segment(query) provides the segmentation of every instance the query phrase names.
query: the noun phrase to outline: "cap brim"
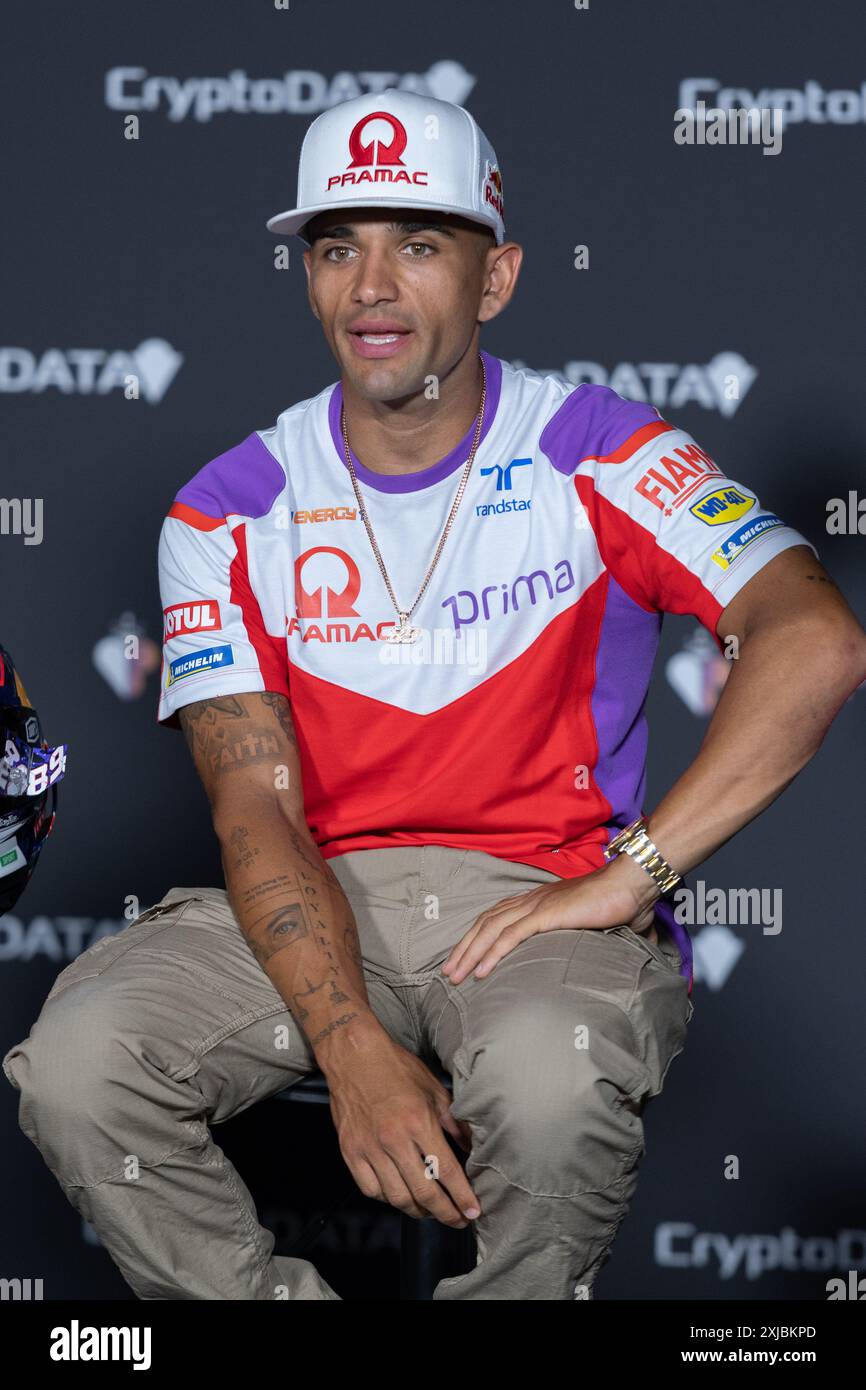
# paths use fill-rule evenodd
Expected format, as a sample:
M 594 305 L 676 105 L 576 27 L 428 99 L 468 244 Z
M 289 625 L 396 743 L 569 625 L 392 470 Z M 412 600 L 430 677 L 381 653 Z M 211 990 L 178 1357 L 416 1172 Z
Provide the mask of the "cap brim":
M 415 203 L 403 202 L 396 203 L 386 196 L 380 199 L 366 196 L 357 200 L 325 203 L 300 209 L 294 209 L 272 216 L 265 225 L 270 232 L 301 236 L 302 240 L 308 241 L 301 230 L 318 213 L 371 207 L 392 208 L 401 211 L 416 208 L 420 210 L 442 211 L 486 227 L 498 237 L 498 230 L 494 222 L 473 215 L 448 204 L 424 201 Z

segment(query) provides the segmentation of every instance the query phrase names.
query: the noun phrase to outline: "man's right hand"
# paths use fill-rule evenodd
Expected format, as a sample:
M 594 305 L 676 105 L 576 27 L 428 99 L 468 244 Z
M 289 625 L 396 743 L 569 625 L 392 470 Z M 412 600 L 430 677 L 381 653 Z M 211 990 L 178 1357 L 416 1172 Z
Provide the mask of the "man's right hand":
M 451 1095 L 419 1058 L 394 1041 L 378 1023 L 361 1035 L 353 1031 L 323 1063 L 329 1088 L 331 1109 L 343 1157 L 363 1195 L 386 1202 L 417 1219 L 432 1216 L 450 1227 L 463 1228 L 480 1214 L 480 1205 L 443 1132 L 449 1133 L 467 1153 L 471 1147 L 471 1133 L 467 1125 L 450 1114 Z

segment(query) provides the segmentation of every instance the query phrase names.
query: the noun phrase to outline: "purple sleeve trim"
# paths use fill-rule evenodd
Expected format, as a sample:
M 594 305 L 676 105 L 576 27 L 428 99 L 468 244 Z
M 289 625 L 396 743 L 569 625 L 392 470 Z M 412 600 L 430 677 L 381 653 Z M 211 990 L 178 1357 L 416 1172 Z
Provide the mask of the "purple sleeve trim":
M 255 519 L 266 514 L 286 484 L 283 469 L 267 448 L 257 433 L 253 433 L 240 443 L 204 465 L 178 493 L 175 500 L 213 518 L 223 518 L 231 513 Z
M 545 426 L 540 439 L 540 447 L 555 468 L 568 476 L 573 474 L 582 458 L 609 455 L 622 445 L 637 430 L 650 423 L 658 423 L 660 418 L 655 408 L 647 404 L 627 401 L 609 387 L 591 384 L 583 384 L 570 393 Z

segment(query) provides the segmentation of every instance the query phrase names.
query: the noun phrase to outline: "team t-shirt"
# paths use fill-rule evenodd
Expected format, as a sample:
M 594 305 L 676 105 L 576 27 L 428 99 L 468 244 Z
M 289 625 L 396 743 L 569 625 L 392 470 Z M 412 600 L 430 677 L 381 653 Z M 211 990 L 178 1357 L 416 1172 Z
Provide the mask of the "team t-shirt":
M 645 704 L 664 611 L 695 616 L 723 651 L 715 624 L 738 590 L 779 551 L 811 542 L 762 506 L 754 491 L 729 477 L 687 432 L 664 420 L 655 407 L 626 400 L 610 388 L 534 373 L 482 351 L 488 384 L 481 439 L 461 504 L 432 578 L 410 620 L 424 632 L 414 645 L 383 641 L 398 620 L 356 504 L 340 432 L 341 383 L 333 383 L 205 465 L 178 493 L 160 532 L 159 570 L 165 632 L 158 720 L 174 726 L 184 704 L 233 693 L 275 691 L 290 698 L 297 733 L 307 823 L 324 858 L 356 850 L 430 843 L 485 852 L 573 878 L 602 866 L 608 840 L 644 811 L 647 738 Z M 401 609 L 412 604 L 424 580 L 471 447 L 475 421 L 463 440 L 440 462 L 412 474 L 381 475 L 352 459 L 377 542 Z M 683 973 L 692 980 L 692 943 L 666 902 L 657 907 L 678 942 Z

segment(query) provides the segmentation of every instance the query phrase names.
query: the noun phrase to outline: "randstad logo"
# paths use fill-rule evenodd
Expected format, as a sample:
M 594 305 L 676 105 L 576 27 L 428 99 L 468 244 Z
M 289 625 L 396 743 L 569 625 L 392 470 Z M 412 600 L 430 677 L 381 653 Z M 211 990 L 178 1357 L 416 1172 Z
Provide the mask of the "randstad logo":
M 381 639 L 387 630 L 395 625 L 394 619 L 379 622 L 374 631 L 367 622 L 346 620 L 361 619 L 356 603 L 361 589 L 361 579 L 358 565 L 348 553 L 338 547 L 316 546 L 303 552 L 295 561 L 295 616 L 286 619 L 288 638 L 298 634 L 302 641 L 337 642 L 350 642 Z M 325 582 L 315 583 L 316 579 L 329 575 L 337 575 L 336 582 L 343 586 L 336 588 Z M 334 557 L 330 562 L 320 560 L 323 556 Z M 305 587 L 305 579 L 315 585 L 311 588 Z
M 512 468 L 533 464 L 532 457 L 512 459 L 507 465 L 493 464 L 488 467 L 480 469 L 481 476 L 485 477 L 496 474 L 495 492 L 512 491 Z M 531 498 L 503 498 L 495 502 L 477 504 L 475 508 L 475 516 L 492 516 L 508 512 L 527 511 L 531 508 Z
M 499 492 L 503 490 L 510 491 L 512 487 L 511 470 L 516 467 L 533 464 L 530 457 L 512 459 L 507 465 L 494 464 L 480 470 L 481 476 L 487 476 L 495 472 L 497 476 L 496 491 Z
M 343 172 L 330 175 L 326 183 L 327 192 L 336 186 L 357 185 L 375 183 L 427 185 L 429 174 L 427 170 L 407 170 L 402 156 L 407 145 L 407 133 L 402 123 L 390 113 L 380 109 L 362 117 L 351 130 L 348 141 L 350 160 Z
M 755 505 L 756 498 L 736 487 L 729 486 L 712 491 L 690 507 L 689 511 L 697 518 L 708 525 L 715 526 L 735 522 Z

